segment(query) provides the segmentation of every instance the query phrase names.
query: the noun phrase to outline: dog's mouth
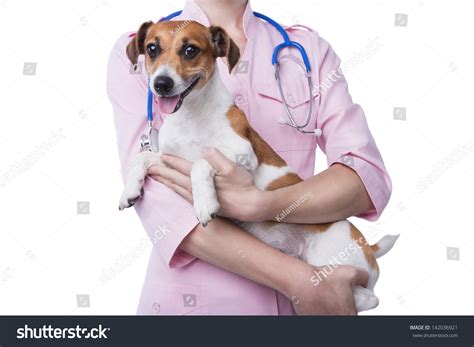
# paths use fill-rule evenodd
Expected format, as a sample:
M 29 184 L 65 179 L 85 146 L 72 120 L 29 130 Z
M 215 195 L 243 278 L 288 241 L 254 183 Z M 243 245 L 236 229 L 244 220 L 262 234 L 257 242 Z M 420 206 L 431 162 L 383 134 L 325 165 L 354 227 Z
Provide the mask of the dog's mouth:
M 182 93 L 171 96 L 160 96 L 157 98 L 158 106 L 159 111 L 163 114 L 170 114 L 174 113 L 178 111 L 182 105 L 185 98 L 194 88 L 200 80 L 200 76 L 196 76 L 191 83 Z

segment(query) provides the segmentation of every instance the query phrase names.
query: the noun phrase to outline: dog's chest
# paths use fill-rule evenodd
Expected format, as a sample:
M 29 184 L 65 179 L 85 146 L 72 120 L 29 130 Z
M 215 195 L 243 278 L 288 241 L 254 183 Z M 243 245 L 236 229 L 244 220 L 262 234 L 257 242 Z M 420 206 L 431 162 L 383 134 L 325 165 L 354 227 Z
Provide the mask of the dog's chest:
M 203 116 L 183 115 L 170 116 L 166 119 L 160 130 L 159 139 L 159 144 L 160 152 L 177 156 L 193 162 L 202 157 L 202 149 L 205 147 L 213 147 L 219 149 L 225 156 L 234 161 L 237 155 L 242 154 L 251 155 L 252 148 L 248 140 L 238 135 L 234 130 L 225 114 L 216 114 Z

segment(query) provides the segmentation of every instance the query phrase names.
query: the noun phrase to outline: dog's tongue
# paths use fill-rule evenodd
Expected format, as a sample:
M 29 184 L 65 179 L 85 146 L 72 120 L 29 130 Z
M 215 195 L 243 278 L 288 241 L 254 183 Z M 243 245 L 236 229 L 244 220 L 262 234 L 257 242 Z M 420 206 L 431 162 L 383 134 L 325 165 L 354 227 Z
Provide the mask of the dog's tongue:
M 158 108 L 160 112 L 160 113 L 169 114 L 173 113 L 174 110 L 179 100 L 180 96 L 176 95 L 177 96 L 169 97 L 159 97 L 157 98 Z

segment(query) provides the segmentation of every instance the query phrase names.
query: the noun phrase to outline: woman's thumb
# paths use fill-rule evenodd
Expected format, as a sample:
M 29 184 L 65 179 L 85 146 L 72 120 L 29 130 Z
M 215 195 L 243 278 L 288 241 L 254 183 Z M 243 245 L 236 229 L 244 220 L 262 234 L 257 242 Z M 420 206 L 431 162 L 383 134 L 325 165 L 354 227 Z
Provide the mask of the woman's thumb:
M 220 151 L 215 148 L 211 147 L 204 147 L 202 151 L 203 158 L 209 162 L 209 163 L 216 171 L 224 174 L 229 172 L 234 168 L 235 163 L 230 160 L 223 155 Z

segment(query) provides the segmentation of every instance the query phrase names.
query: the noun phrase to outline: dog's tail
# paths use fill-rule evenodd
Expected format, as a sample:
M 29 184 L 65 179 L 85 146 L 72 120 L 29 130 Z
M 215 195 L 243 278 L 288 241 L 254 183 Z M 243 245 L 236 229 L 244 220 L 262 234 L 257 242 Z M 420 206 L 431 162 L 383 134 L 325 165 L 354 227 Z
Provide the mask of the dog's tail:
M 392 249 L 399 236 L 400 235 L 386 235 L 374 245 L 370 246 L 376 258 L 382 257 L 384 255 Z

